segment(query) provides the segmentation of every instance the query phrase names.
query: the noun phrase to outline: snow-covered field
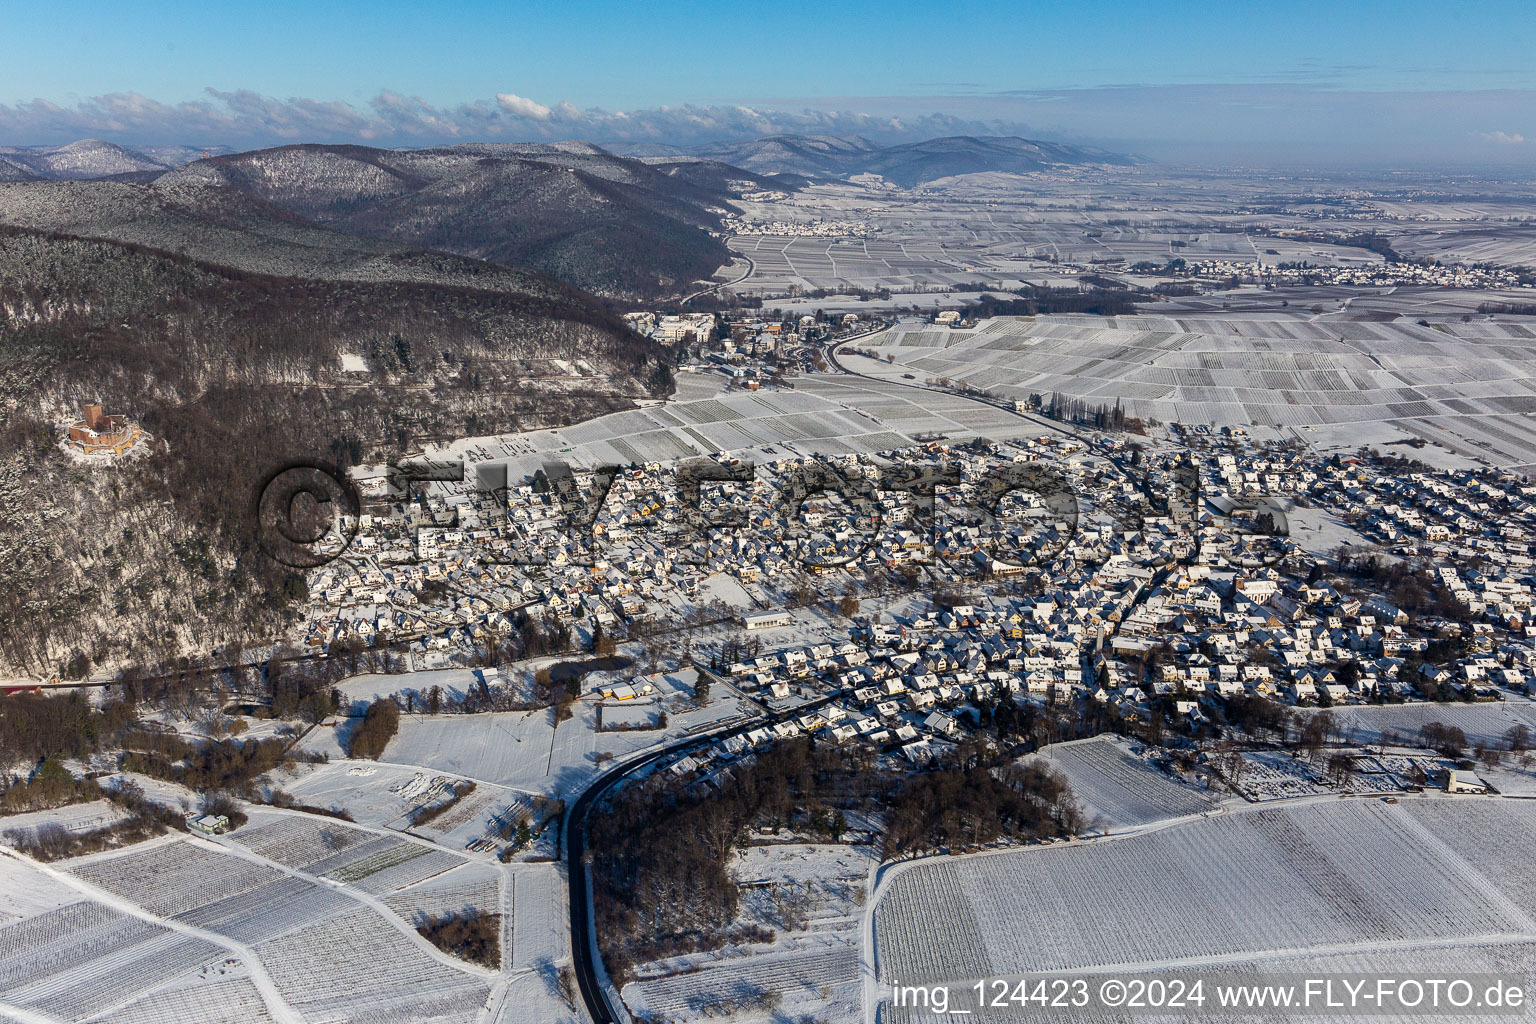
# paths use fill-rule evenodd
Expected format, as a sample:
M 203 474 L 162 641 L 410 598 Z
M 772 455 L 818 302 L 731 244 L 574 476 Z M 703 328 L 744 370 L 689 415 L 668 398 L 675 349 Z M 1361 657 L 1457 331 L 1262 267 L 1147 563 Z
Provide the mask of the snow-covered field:
M 1128 415 L 1189 423 L 1239 424 L 1274 428 L 1343 427 L 1350 431 L 1393 428 L 1401 436 L 1420 436 L 1462 455 L 1509 467 L 1536 463 L 1536 436 L 1524 427 L 1528 394 L 1516 381 L 1529 376 L 1531 351 L 1523 345 L 1525 328 L 1517 323 L 1419 323 L 1408 316 L 1368 323 L 1310 321 L 1305 313 L 1276 311 L 1253 316 L 1186 315 L 1103 318 L 1077 315 L 992 318 L 967 331 L 906 324 L 859 343 L 880 358 L 893 357 L 886 374 L 908 372 L 923 380 L 944 376 L 1009 399 L 1058 392 L 1090 401 L 1121 400 Z M 855 365 L 870 372 L 870 360 Z
M 1205 966 L 1265 962 L 1276 956 L 1351 956 L 1368 969 L 1400 968 L 1403 948 L 1442 951 L 1452 946 L 1524 944 L 1536 940 L 1528 850 L 1536 828 L 1536 802 L 1414 796 L 1394 805 L 1373 798 L 1324 799 L 1278 807 L 1239 808 L 1218 816 L 1153 827 L 1131 836 L 918 863 L 887 874 L 874 915 L 879 980 L 957 980 L 1033 971 L 1100 969 L 1151 970 L 1175 964 Z
M 21 1009 L 37 1020 L 315 1021 L 384 1024 L 396 1021 L 476 1021 L 487 1004 L 498 975 L 453 959 L 427 944 L 413 929 L 417 915 L 474 907 L 505 914 L 501 880 L 513 870 L 491 862 L 476 862 L 402 837 L 297 812 L 254 810 L 249 825 L 215 841 L 174 835 L 45 867 L 0 856 L 0 1018 L 7 1006 Z M 558 911 L 563 909 L 557 877 L 550 879 Z
M 56 823 L 72 832 L 85 832 L 104 827 L 129 816 L 116 805 L 105 799 L 99 799 L 42 811 L 17 814 L 0 817 L 0 836 L 13 830 L 29 831 L 44 823 Z
M 1402 742 L 1414 743 L 1424 724 L 1440 723 L 1462 729 L 1470 745 L 1481 743 L 1499 746 L 1504 735 L 1512 726 L 1523 724 L 1536 733 L 1536 703 L 1526 699 L 1513 698 L 1507 701 L 1475 704 L 1418 703 L 1398 705 L 1361 705 L 1331 711 L 1341 726 L 1356 729 L 1358 740 L 1374 742 L 1379 736 L 1394 735 Z
M 1130 744 L 1120 738 L 1107 736 L 1050 746 L 1042 751 L 1042 757 L 1065 774 L 1090 823 L 1097 827 L 1119 827 L 1143 824 L 1162 819 L 1200 813 L 1211 809 L 1214 803 L 1201 789 L 1171 777 L 1144 758 L 1132 753 Z
M 750 847 L 734 855 L 729 868 L 742 887 L 737 921 L 774 929 L 774 942 L 727 947 L 714 953 L 693 954 L 641 966 L 640 979 L 624 987 L 624 1000 L 639 1019 L 649 1015 L 671 1021 L 703 1019 L 761 1022 L 808 1019 L 826 1022 L 859 1020 L 862 1006 L 858 977 L 858 929 L 875 854 L 866 847 L 790 843 Z

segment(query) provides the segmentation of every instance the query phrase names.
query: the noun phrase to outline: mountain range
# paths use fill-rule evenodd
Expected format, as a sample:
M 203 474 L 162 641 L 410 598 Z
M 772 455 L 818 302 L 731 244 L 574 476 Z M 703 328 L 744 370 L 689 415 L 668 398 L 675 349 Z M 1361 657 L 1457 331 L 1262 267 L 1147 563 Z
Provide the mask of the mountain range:
M 235 153 L 212 153 L 180 146 L 130 147 L 94 139 L 53 147 L 0 147 L 0 223 L 129 242 L 259 273 L 343 280 L 410 280 L 495 289 L 500 278 L 536 270 L 603 298 L 642 303 L 680 294 L 730 261 L 721 235 L 732 199 L 752 190 L 797 190 L 810 179 L 875 174 L 903 188 L 979 171 L 1019 173 L 1082 165 L 1132 165 L 1135 159 L 1096 149 L 1007 137 L 958 136 L 885 147 L 861 136 L 772 136 L 685 153 L 665 145 L 627 157 L 586 142 L 543 144 L 471 144 L 408 150 L 305 144 Z
M 720 236 L 729 201 L 743 190 L 799 187 L 803 180 L 771 178 L 706 160 L 642 162 L 585 143 L 466 145 L 417 150 L 389 150 L 355 146 L 298 145 L 205 157 L 172 147 L 143 151 L 90 140 L 62 147 L 0 150 L 0 222 L 128 241 L 266 273 L 353 277 L 378 275 L 380 258 L 427 251 L 456 255 L 497 265 L 541 271 L 599 296 L 632 302 L 680 293 L 730 260 Z M 484 280 L 490 271 L 461 265 L 451 271 Z M 341 268 L 337 249 L 352 253 L 343 262 L 368 264 Z M 328 234 L 316 244 L 308 235 L 318 230 Z
M 1095 148 L 1009 137 L 956 136 L 883 147 L 860 136 L 775 136 L 755 140 L 719 145 L 701 151 L 701 155 L 761 174 L 791 174 L 818 177 L 840 177 L 863 174 L 880 174 L 885 180 L 908 188 L 947 177 L 982 172 L 1027 173 L 1061 167 L 1097 164 L 1132 166 L 1139 162 L 1135 158 Z

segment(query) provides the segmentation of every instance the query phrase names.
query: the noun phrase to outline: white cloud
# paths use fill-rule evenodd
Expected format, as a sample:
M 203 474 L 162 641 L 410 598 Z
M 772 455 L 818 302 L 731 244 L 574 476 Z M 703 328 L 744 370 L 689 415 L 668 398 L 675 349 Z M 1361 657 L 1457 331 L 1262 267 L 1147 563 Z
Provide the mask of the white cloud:
M 509 93 L 497 93 L 498 104 L 504 109 L 516 116 L 537 120 L 548 120 L 551 115 L 551 108 L 532 100 Z
M 1522 135 L 1517 133 L 1508 133 L 1501 131 L 1479 133 L 1479 137 L 1486 142 L 1502 145 L 1512 145 L 1525 143 L 1527 139 Z
M 41 99 L 0 108 L 0 141 L 21 145 L 60 143 L 96 136 L 128 144 L 174 144 L 245 147 L 302 142 L 330 143 L 359 142 L 382 146 L 428 145 L 461 141 L 558 141 L 578 138 L 602 144 L 660 141 L 679 146 L 700 145 L 775 134 L 860 133 L 891 141 L 959 134 L 1024 133 L 1016 122 L 968 120 L 937 112 L 906 119 L 825 109 L 781 110 L 762 105 L 700 106 L 688 105 L 620 111 L 580 108 L 566 101 L 551 107 L 511 93 L 455 106 L 436 107 L 419 98 L 385 90 L 363 105 L 298 97 L 281 99 L 246 90 L 223 91 L 208 89 L 204 99 L 168 105 L 135 93 L 100 95 L 66 108 Z

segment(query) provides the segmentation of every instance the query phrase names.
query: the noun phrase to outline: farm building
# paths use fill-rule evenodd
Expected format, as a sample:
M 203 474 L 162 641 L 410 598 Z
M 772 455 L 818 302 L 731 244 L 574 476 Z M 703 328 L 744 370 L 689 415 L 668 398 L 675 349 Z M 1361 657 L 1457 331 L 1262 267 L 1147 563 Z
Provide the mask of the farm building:
M 228 817 L 223 815 L 205 814 L 188 820 L 188 824 L 191 829 L 204 835 L 213 836 L 221 834 L 229 829 L 230 822 Z

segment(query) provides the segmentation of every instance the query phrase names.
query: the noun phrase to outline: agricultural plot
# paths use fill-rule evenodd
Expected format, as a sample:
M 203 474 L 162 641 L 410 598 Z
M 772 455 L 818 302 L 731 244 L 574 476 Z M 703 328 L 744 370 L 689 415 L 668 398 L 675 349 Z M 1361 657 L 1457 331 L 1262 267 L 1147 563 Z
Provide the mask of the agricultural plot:
M 194 982 L 186 986 L 157 992 L 115 1009 L 106 1015 L 92 1019 L 88 1024 L 164 1024 L 171 1021 L 217 1020 L 226 1024 L 265 1024 L 273 1020 L 263 999 L 253 983 L 245 976 Z
M 257 952 L 285 1000 L 309 1018 L 372 1024 L 404 1020 L 474 1021 L 489 995 L 489 987 L 476 973 L 456 968 L 429 954 L 372 911 L 362 910 L 320 923 L 257 947 Z
M 413 766 L 531 792 L 573 786 L 594 777 L 597 766 L 592 761 L 592 729 L 583 716 L 555 727 L 551 711 L 493 713 L 468 716 L 403 717 L 399 735 L 387 746 L 382 761 Z
M 22 860 L 0 856 L 0 927 L 25 918 L 57 909 L 78 900 L 79 894 Z
M 361 844 L 377 838 L 373 833 L 347 826 L 338 821 L 304 815 L 269 815 L 256 815 L 250 824 L 230 835 L 231 840 L 259 855 L 291 868 L 309 870 L 312 865 L 331 858 Z
M 283 877 L 248 891 L 206 904 L 178 915 L 175 920 L 211 931 L 243 943 L 258 943 L 306 926 L 330 916 L 355 909 L 356 901 L 335 890 L 288 876 Z
M 138 847 L 125 854 L 81 863 L 71 869 L 75 875 L 159 917 L 172 917 L 289 877 L 278 870 L 202 847 L 187 841 L 174 841 L 149 847 Z
M 814 951 L 748 958 L 748 962 L 703 968 L 691 973 L 625 986 L 624 999 L 634 1012 L 675 1021 L 707 1019 L 753 1019 L 752 1010 L 791 1013 L 796 1009 L 814 1010 L 817 1020 L 857 1021 L 857 992 L 858 957 L 855 948 L 847 947 L 830 952 Z
M 891 377 L 906 369 L 923 377 L 948 377 L 1014 400 L 1056 393 L 1098 404 L 1121 403 L 1129 415 L 1168 421 L 1291 428 L 1393 424 L 1460 455 L 1505 467 L 1536 464 L 1536 437 L 1523 417 L 1536 407 L 1536 393 L 1528 384 L 1536 367 L 1525 326 L 1512 320 L 1469 322 L 1439 312 L 1433 320 L 1405 315 L 1373 322 L 1309 320 L 1306 315 L 1271 312 L 1244 316 L 1124 317 L 1048 316 L 994 319 L 966 332 L 900 327 L 861 344 L 896 361 L 882 372 Z
M 543 1024 L 576 1024 L 585 1018 L 576 1016 L 560 991 L 556 972 L 552 969 L 521 972 L 511 977 L 493 1020 L 497 1024 L 525 1024 L 530 1021 L 537 1021 Z
M 106 827 L 128 816 L 121 808 L 107 800 L 101 799 L 46 810 L 0 817 L 0 837 L 13 830 L 28 832 L 45 823 L 55 823 L 72 833 L 82 833 Z
M 1280 974 L 1290 978 L 1373 975 L 1388 972 L 1397 977 L 1447 978 L 1483 975 L 1527 975 L 1536 954 L 1536 942 L 1490 942 L 1427 948 L 1393 948 L 1386 959 L 1381 952 L 1331 952 L 1321 955 L 1273 955 L 1253 963 L 1188 966 L 1156 972 L 1163 977 L 1189 977 L 1195 973 L 1206 979 L 1206 1014 L 1193 1020 L 1238 1020 L 1244 1017 L 1224 1017 L 1210 1012 L 1217 985 L 1274 984 Z M 962 1018 L 975 1024 L 1049 1024 L 1063 1020 L 1063 1009 L 1014 1008 L 986 1008 Z M 888 1001 L 880 1004 L 878 1020 L 885 1024 L 939 1024 L 956 1019 L 909 1007 L 897 1007 Z M 1070 1011 L 1069 1019 L 1087 1024 L 1114 1024 L 1135 1019 L 1180 1020 L 1192 1018 L 1177 1016 L 1155 1017 L 1086 1009 Z M 1245 1019 L 1287 1023 L 1323 1020 L 1315 1007 L 1311 1011 L 1289 1013 L 1272 1009 Z M 1458 1014 L 1455 1020 L 1469 1024 L 1495 1024 L 1512 1019 L 1506 1014 Z M 1089 978 L 1091 992 L 1099 979 Z M 1390 1018 L 1409 1021 L 1410 1015 Z
M 1434 798 L 1406 801 L 1401 806 L 1423 829 L 1496 884 L 1525 913 L 1536 916 L 1536 865 L 1529 852 L 1536 849 L 1536 811 L 1527 800 L 1507 800 Z
M 1478 941 L 1524 943 L 1536 936 L 1536 925 L 1522 906 L 1523 884 L 1483 872 L 1456 850 L 1434 838 L 1404 806 L 1362 799 L 1243 810 L 1120 838 L 940 861 L 903 870 L 892 879 L 875 909 L 876 961 L 881 980 L 966 979 L 990 974 L 1092 968 L 1145 971 L 1188 959 L 1219 966 L 1317 950 L 1382 954 L 1378 967 L 1397 966 L 1395 946 L 1446 947 Z M 1522 803 L 1512 812 L 1528 823 L 1536 807 Z
M 1132 753 L 1122 741 L 1107 736 L 1088 740 L 1054 745 L 1042 751 L 1045 760 L 1065 774 L 1090 823 L 1101 821 L 1108 826 L 1133 826 L 1168 818 L 1205 812 L 1214 806 L 1212 800 L 1202 791 L 1187 783 L 1172 778 L 1145 759 Z
M 0 928 L 0 1000 L 42 1014 L 67 1020 L 81 1020 L 227 956 L 226 951 L 205 941 L 181 934 L 94 902 L 79 902 Z
M 447 851 L 430 848 L 418 843 L 403 841 L 399 847 L 393 847 L 330 873 L 329 877 L 352 884 L 361 891 L 376 895 L 407 887 L 451 870 L 465 863 L 464 859 Z
M 840 395 L 818 391 L 807 376 L 797 383 L 795 392 L 732 393 L 673 402 L 647 409 L 610 414 L 570 427 L 511 435 L 461 439 L 431 453 L 435 457 L 456 457 L 481 447 L 496 454 L 477 465 L 505 465 L 510 480 L 527 479 L 554 456 L 578 468 L 651 461 L 662 462 L 725 451 L 744 457 L 788 450 L 807 454 L 881 450 L 911 444 L 905 427 L 871 412 L 860 412 L 839 400 Z
M 414 922 L 418 916 L 462 911 L 473 907 L 489 913 L 504 913 L 499 873 L 491 866 L 477 863 L 464 866 L 420 885 L 383 897 L 383 902 L 408 922 Z
M 1355 737 L 1362 742 L 1398 741 L 1412 745 L 1416 742 L 1422 728 L 1431 723 L 1439 723 L 1461 729 L 1472 747 L 1478 744 L 1499 745 L 1509 728 L 1523 724 L 1536 733 L 1536 702 L 1514 698 L 1502 702 L 1471 704 L 1412 704 L 1377 706 L 1356 706 L 1334 711 L 1342 727 L 1355 730 Z
M 565 957 L 569 947 L 569 928 L 567 923 L 564 879 L 553 864 L 519 864 L 514 871 L 508 909 L 515 909 L 510 942 L 504 942 L 504 959 L 507 970 L 521 970 L 544 967 Z

